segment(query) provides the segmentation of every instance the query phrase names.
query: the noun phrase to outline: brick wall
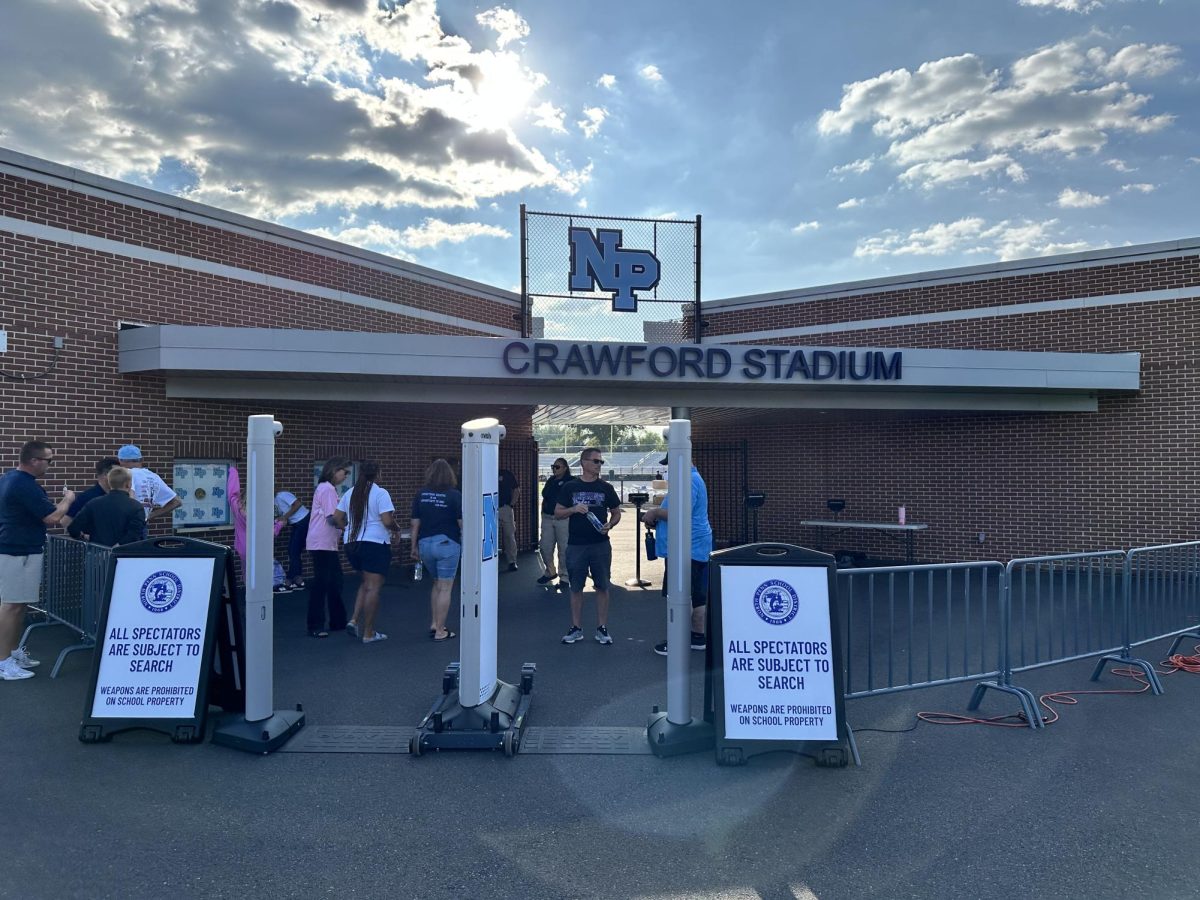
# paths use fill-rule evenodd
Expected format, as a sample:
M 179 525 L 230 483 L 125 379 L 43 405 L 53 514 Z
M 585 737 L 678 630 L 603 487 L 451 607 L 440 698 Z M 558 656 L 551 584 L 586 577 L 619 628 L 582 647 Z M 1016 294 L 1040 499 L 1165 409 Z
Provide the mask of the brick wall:
M 461 422 L 484 415 L 501 416 L 512 442 L 532 440 L 530 407 L 426 407 L 357 403 L 253 403 L 168 399 L 162 376 L 118 374 L 117 322 L 338 330 L 389 333 L 479 334 L 474 322 L 514 328 L 514 306 L 354 262 L 172 215 L 0 173 L 0 215 L 366 295 L 456 317 L 461 323 L 451 325 L 324 300 L 310 295 L 5 232 L 0 225 L 0 326 L 9 333 L 9 350 L 0 357 L 0 418 L 7 440 L 10 466 L 22 441 L 43 436 L 58 448 L 56 466 L 44 483 L 54 496 L 66 485 L 79 490 L 91 485 L 95 460 L 127 442 L 141 446 L 149 465 L 170 482 L 175 457 L 245 458 L 246 416 L 268 411 L 284 422 L 286 431 L 277 444 L 277 484 L 310 501 L 313 462 L 337 453 L 381 462 L 380 483 L 390 490 L 403 522 L 425 466 L 436 456 L 458 459 Z M 533 544 L 526 517 L 522 516 L 521 544 Z M 55 336 L 65 338 L 66 348 L 56 356 L 51 345 Z M 277 546 L 278 558 L 285 559 L 286 533 Z M 406 560 L 407 546 L 396 557 Z
M 1063 552 L 1092 551 L 1200 538 L 1200 481 L 1195 472 L 1195 452 L 1200 443 L 1200 373 L 1196 348 L 1200 330 L 1200 295 L 1186 299 L 903 326 L 755 343 L 1076 352 L 1141 352 L 1141 389 L 1136 395 L 1101 398 L 1097 413 L 1033 414 L 812 413 L 804 422 L 766 430 L 699 420 L 694 439 L 708 441 L 749 440 L 749 486 L 769 494 L 760 516 L 760 537 L 812 544 L 812 535 L 796 523 L 805 518 L 828 518 L 826 499 L 846 498 L 846 520 L 895 521 L 899 505 L 906 506 L 908 521 L 930 525 L 917 539 L 917 556 L 924 561 L 999 559 Z M 1185 286 L 1200 283 L 1200 258 L 1194 256 L 900 291 L 886 291 L 844 302 L 804 303 L 709 315 L 708 335 L 836 321 Z M 855 531 L 827 541 L 825 546 L 861 550 L 878 557 L 902 558 L 902 547 L 884 537 Z

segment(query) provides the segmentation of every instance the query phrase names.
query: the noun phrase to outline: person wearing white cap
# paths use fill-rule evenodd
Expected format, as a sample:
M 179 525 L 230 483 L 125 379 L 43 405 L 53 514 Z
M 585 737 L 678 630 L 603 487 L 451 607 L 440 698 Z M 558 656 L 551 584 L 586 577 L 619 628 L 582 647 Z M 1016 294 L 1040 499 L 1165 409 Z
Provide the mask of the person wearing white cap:
M 175 509 L 181 506 L 182 502 L 173 490 L 153 471 L 144 467 L 141 449 L 135 445 L 128 444 L 121 447 L 117 452 L 117 457 L 121 464 L 130 470 L 132 478 L 132 492 L 134 497 L 144 508 L 147 521 L 171 515 Z

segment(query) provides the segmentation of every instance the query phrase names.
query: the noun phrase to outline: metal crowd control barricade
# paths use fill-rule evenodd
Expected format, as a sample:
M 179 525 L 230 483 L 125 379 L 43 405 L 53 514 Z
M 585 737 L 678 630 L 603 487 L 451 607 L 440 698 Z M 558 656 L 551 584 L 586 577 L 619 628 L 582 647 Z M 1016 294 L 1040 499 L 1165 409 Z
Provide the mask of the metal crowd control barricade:
M 1168 656 L 1174 655 L 1181 643 L 1188 638 L 1200 640 L 1200 541 L 1131 549 L 1126 556 L 1125 573 L 1128 595 L 1128 614 L 1124 651 L 1130 657 L 1133 647 L 1174 635 Z
M 62 625 L 74 631 L 80 638 L 80 642 L 64 648 L 59 654 L 51 671 L 52 678 L 57 676 L 68 654 L 78 650 L 94 649 L 97 632 L 97 623 L 111 547 L 78 541 L 64 536 L 48 536 L 45 553 L 41 597 L 34 608 L 45 616 L 47 621 L 33 623 L 26 628 L 21 640 L 22 646 L 33 629 L 50 625 Z
M 979 686 L 969 708 L 976 709 L 986 688 L 1024 692 L 1032 701 L 1032 694 L 1011 684 L 1013 675 L 1056 664 L 1100 656 L 1091 680 L 1098 680 L 1106 662 L 1115 661 L 1144 670 L 1154 693 L 1161 693 L 1161 686 L 1151 664 L 1131 657 L 1126 646 L 1128 605 L 1125 551 L 1064 554 L 1011 560 L 1006 567 L 1007 634 L 1003 670 L 997 683 Z M 1025 712 L 1034 728 L 1043 726 L 1036 706 Z
M 838 570 L 837 582 L 844 622 L 847 699 L 990 678 L 1000 679 L 1003 673 L 1006 613 L 1004 598 L 1005 569 L 1001 563 L 992 561 Z M 1026 714 L 1033 715 L 1032 697 L 1021 689 L 1000 688 L 1019 697 Z

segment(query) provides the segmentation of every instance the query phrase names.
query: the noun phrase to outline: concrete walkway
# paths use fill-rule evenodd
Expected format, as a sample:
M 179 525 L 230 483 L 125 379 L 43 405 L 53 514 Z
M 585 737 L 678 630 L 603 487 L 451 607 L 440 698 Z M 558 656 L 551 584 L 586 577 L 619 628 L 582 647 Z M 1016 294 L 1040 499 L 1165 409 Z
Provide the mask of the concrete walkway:
M 62 628 L 37 629 L 30 649 L 45 662 L 34 680 L 0 683 L 0 740 L 6 749 L 0 804 L 6 813 L 0 897 L 298 897 L 529 898 L 622 897 L 843 898 L 1177 897 L 1194 895 L 1192 818 L 1198 797 L 1193 774 L 1200 678 L 1168 676 L 1164 695 L 1086 697 L 1046 730 L 921 725 L 906 733 L 859 732 L 864 767 L 825 771 L 790 753 L 759 757 L 743 768 L 717 768 L 710 753 L 687 757 L 454 754 L 427 756 L 280 753 L 255 757 L 212 745 L 176 746 L 159 734 L 132 731 L 99 746 L 76 741 L 91 654 L 76 654 L 53 681 L 47 669 L 69 637 Z M 536 560 L 525 554 L 519 572 L 501 575 L 500 677 L 516 681 L 523 661 L 538 663 L 531 724 L 640 726 L 655 703 L 665 702 L 665 661 L 650 649 L 666 633 L 660 562 L 648 565 L 654 588 L 614 591 L 610 647 L 591 641 L 595 607 L 585 603 L 586 641 L 566 647 L 558 640 L 569 623 L 566 594 L 536 586 Z M 387 586 L 379 626 L 391 639 L 366 647 L 339 635 L 317 641 L 304 634 L 304 594 L 282 596 L 276 602 L 276 706 L 304 703 L 310 725 L 415 725 L 440 691 L 441 671 L 457 652 L 427 639 L 428 584 Z M 855 728 L 908 729 L 919 709 L 964 712 L 970 685 L 853 701 L 847 715 Z M 1087 661 L 1030 673 L 1020 682 L 1035 691 L 1093 688 Z M 632 512 L 615 534 L 618 584 L 632 573 Z M 703 654 L 693 653 L 694 707 L 699 711 Z M 988 697 L 989 714 L 1012 712 L 1007 699 Z M 1106 675 L 1101 687 L 1126 689 L 1127 681 Z M 1165 642 L 1145 650 L 1151 660 L 1165 652 Z

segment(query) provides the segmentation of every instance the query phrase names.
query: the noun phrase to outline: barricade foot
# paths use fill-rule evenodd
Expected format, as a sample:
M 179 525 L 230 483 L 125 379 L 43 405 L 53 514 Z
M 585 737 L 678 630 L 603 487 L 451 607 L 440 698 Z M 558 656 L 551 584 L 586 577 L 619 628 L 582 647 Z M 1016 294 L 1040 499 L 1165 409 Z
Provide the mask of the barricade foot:
M 1182 642 L 1186 639 L 1191 639 L 1200 641 L 1200 632 L 1192 631 L 1176 636 L 1168 652 L 1168 657 L 1173 656 Z
M 1153 665 L 1145 660 L 1130 657 L 1114 656 L 1104 656 L 1099 660 L 1090 680 L 1094 682 L 1098 681 L 1106 665 L 1110 662 L 1141 669 L 1150 685 L 1152 693 L 1156 695 L 1163 694 L 1162 684 Z
M 68 654 L 74 651 L 83 650 L 94 650 L 95 646 L 94 640 L 83 643 L 69 646 L 60 651 L 50 674 L 50 678 L 56 678 Z
M 216 728 L 211 741 L 216 744 L 251 753 L 267 754 L 279 748 L 305 725 L 305 714 L 299 710 L 277 710 L 269 718 L 259 721 L 251 722 L 244 719 Z
M 30 623 L 24 630 L 18 643 L 18 646 L 25 646 L 28 638 L 32 631 L 37 628 L 46 627 L 60 623 L 50 619 L 47 617 L 46 621 L 36 622 Z
M 651 749 L 655 756 L 663 758 L 699 752 L 713 751 L 715 747 L 715 729 L 712 723 L 696 719 L 684 724 L 673 723 L 669 721 L 665 712 L 651 714 L 647 723 L 647 736 Z
M 1032 693 L 1025 689 L 1016 686 L 984 681 L 977 684 L 967 708 L 971 711 L 977 711 L 984 695 L 989 688 L 1016 696 L 1021 703 L 1022 713 L 1032 729 L 1043 728 L 1044 724 L 1038 711 L 1037 702 Z
M 862 767 L 861 757 L 858 749 L 854 732 L 848 722 L 843 722 L 845 730 L 845 735 L 855 766 Z

